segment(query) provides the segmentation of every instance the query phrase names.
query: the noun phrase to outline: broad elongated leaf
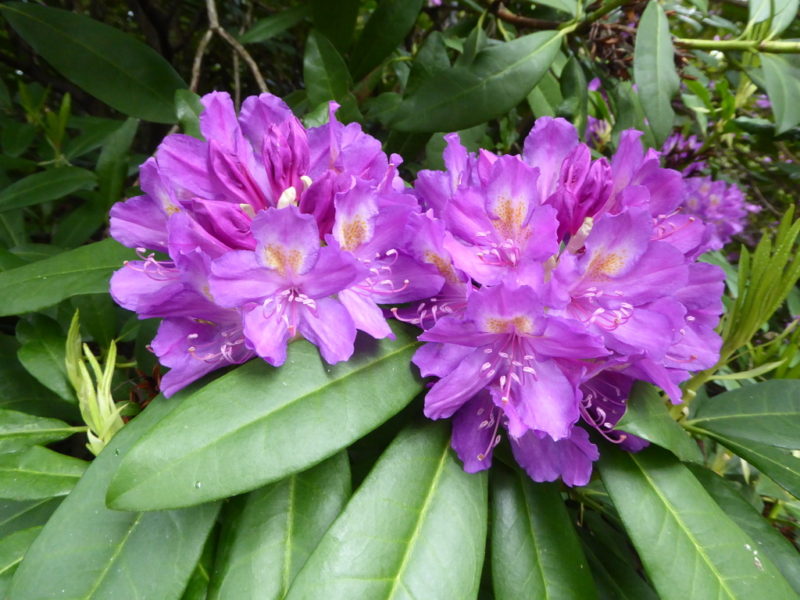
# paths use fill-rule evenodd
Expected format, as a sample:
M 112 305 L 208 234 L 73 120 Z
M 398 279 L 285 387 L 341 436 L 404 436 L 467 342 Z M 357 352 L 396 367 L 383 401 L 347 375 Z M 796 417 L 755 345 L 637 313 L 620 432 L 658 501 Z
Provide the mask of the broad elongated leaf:
M 107 292 L 109 279 L 114 270 L 121 267 L 124 260 L 136 258 L 134 251 L 124 247 L 112 240 L 105 240 L 101 242 L 92 243 L 50 258 L 0 273 L 0 297 L 3 301 L 0 305 L 0 316 L 12 315 L 38 310 L 75 295 Z
M 0 212 L 16 209 L 54 200 L 68 195 L 78 190 L 92 188 L 96 183 L 96 177 L 92 172 L 76 167 L 61 167 L 30 175 L 17 181 L 4 189 L 0 194 Z
M 557 54 L 562 35 L 552 32 L 537 32 L 506 43 L 491 46 L 478 53 L 473 62 L 468 66 L 455 67 L 434 73 L 415 90 L 399 107 L 392 124 L 397 130 L 426 132 L 451 131 L 468 128 L 506 113 L 524 99 L 547 70 Z
M 370 16 L 353 50 L 350 65 L 353 76 L 357 81 L 366 75 L 386 58 L 406 36 L 413 26 L 422 6 L 422 0 L 381 0 L 375 10 Z
M 17 325 L 17 335 L 21 343 L 17 356 L 27 371 L 41 383 L 64 399 L 74 402 L 75 398 L 73 391 L 67 379 L 65 361 L 66 351 L 66 336 L 57 322 L 41 314 L 34 314 L 28 319 L 21 319 Z
M 773 109 L 776 128 L 776 133 L 780 134 L 792 128 L 800 122 L 800 104 L 796 101 L 800 94 L 800 69 L 796 68 L 782 56 L 763 53 L 760 56 L 766 90 Z
M 795 598 L 793 590 L 768 558 L 757 553 L 756 543 L 732 521 L 704 490 L 688 469 L 666 452 L 652 447 L 638 454 L 630 454 L 606 446 L 601 453 L 600 473 L 612 499 L 652 581 L 661 597 L 667 600 L 693 598 L 721 598 L 736 599 L 754 597 Z
M 12 576 L 28 548 L 39 534 L 41 530 L 41 525 L 16 532 L 4 538 L 0 539 L 0 593 L 4 597 Z
M 578 5 L 578 0 L 538 0 L 537 3 L 542 5 L 549 6 L 567 13 L 574 17 L 577 16 Z
M 682 460 L 700 463 L 704 459 L 696 443 L 686 432 L 670 415 L 657 390 L 652 386 L 639 382 L 632 389 L 625 413 L 617 425 L 618 429 L 634 434 L 671 451 Z
M 340 117 L 346 121 L 356 120 L 359 116 L 354 96 L 350 92 L 351 78 L 346 64 L 333 45 L 327 38 L 313 30 L 309 35 L 306 45 L 303 67 L 306 90 L 309 101 L 312 106 L 331 100 L 336 100 L 341 104 Z
M 199 96 L 189 90 L 177 90 L 175 94 L 175 104 L 177 117 L 182 129 L 183 133 L 187 134 L 199 139 L 204 139 L 200 130 L 199 121 L 199 116 L 204 109 Z
M 667 18 L 659 2 L 649 2 L 638 25 L 634 53 L 634 78 L 638 87 L 638 93 L 658 146 L 662 144 L 672 129 L 674 118 L 674 112 L 671 105 L 671 98 L 678 91 L 679 81 L 674 62 L 674 49 L 671 40 Z
M 128 115 L 156 122 L 171 123 L 175 120 L 173 98 L 175 90 L 187 86 L 169 63 L 151 48 L 116 29 L 72 12 L 26 3 L 15 2 L 0 5 L 3 15 L 17 32 L 40 55 L 65 77 L 89 93 L 116 109 Z
M 291 586 L 286 600 L 329 599 L 454 598 L 466 600 L 477 596 L 484 551 L 486 530 L 486 474 L 472 475 L 465 473 L 449 447 L 448 427 L 443 424 L 429 423 L 404 430 L 387 449 L 340 516 L 327 532 Z
M 788 379 L 775 379 L 729 391 L 703 400 L 699 402 L 694 417 L 686 424 L 717 433 L 753 440 L 764 444 L 786 448 L 791 450 L 800 449 L 800 381 Z
M 109 510 L 104 505 L 104 495 L 109 479 L 134 441 L 181 402 L 175 398 L 170 400 L 157 399 L 141 414 L 116 435 L 110 444 L 91 465 L 82 479 L 47 523 L 19 566 L 11 584 L 10 597 L 34 600 L 60 597 L 88 599 L 125 598 L 179 598 L 192 571 L 218 511 L 218 505 L 210 504 L 180 511 L 133 513 Z
M 85 428 L 79 427 L 72 427 L 60 420 L 35 416 L 20 412 L 11 410 L 0 409 L 0 452 L 18 451 L 30 446 L 48 444 L 68 437 Z
M 104 214 L 106 210 L 110 208 L 113 203 L 122 200 L 122 190 L 128 167 L 128 160 L 132 143 L 138 129 L 139 123 L 137 119 L 130 118 L 116 131 L 108 137 L 103 145 L 96 167 L 101 205 L 100 214 Z
M 358 351 L 350 361 L 331 366 L 323 362 L 316 348 L 303 340 L 290 346 L 286 364 L 276 369 L 259 360 L 251 361 L 187 397 L 178 409 L 144 436 L 122 464 L 109 489 L 108 500 L 113 507 L 149 509 L 184 506 L 248 491 L 307 468 L 340 450 L 373 429 L 403 408 L 422 388 L 409 359 L 417 346 L 412 329 L 396 326 L 396 341 L 384 340 L 376 343 L 371 351 Z
M 22 501 L 0 500 L 0 540 L 16 532 L 41 525 L 47 521 L 62 501 L 62 497 L 32 501 Z
M 327 0 L 308 0 L 311 6 L 312 20 L 315 28 L 321 32 L 332 42 L 339 52 L 345 52 L 351 44 L 359 8 L 360 0 L 338 0 L 334 2 Z
M 265 600 L 284 598 L 292 581 L 334 519 L 339 515 L 350 494 L 350 474 L 347 454 L 340 453 L 307 471 L 292 475 L 287 478 L 238 498 L 226 513 L 209 594 L 209 600 L 228 598 Z
M 85 461 L 50 450 L 40 446 L 33 446 L 25 451 L 0 455 L 0 497 L 13 500 L 34 500 L 66 495 L 71 491 L 86 469 L 87 465 Z
M 732 520 L 756 542 L 758 551 L 764 553 L 773 562 L 796 592 L 800 595 L 800 555 L 795 547 L 774 527 L 767 522 L 759 513 L 729 482 L 707 469 L 697 466 L 690 466 L 692 472 L 706 490 Z
M 589 570 L 578 539 L 557 487 L 553 484 L 535 484 L 522 472 L 509 473 L 497 467 L 492 474 L 492 525 L 491 540 L 492 578 L 496 600 L 513 600 L 521 598 L 576 599 L 588 599 L 597 597 Z
M 749 22 L 754 24 L 770 20 L 770 27 L 769 32 L 770 36 L 777 35 L 786 29 L 796 17 L 798 12 L 798 0 L 749 0 L 748 4 L 749 10 Z
M 797 498 L 800 498 L 800 459 L 793 455 L 791 450 L 776 447 L 744 438 L 737 437 L 696 427 L 693 429 L 699 433 L 707 435 L 715 439 L 726 447 L 732 452 L 748 462 L 764 473 Z
M 271 16 L 259 20 L 246 32 L 239 37 L 239 41 L 243 43 L 252 43 L 265 41 L 289 29 L 311 14 L 311 9 L 309 5 L 304 4 L 286 9 Z

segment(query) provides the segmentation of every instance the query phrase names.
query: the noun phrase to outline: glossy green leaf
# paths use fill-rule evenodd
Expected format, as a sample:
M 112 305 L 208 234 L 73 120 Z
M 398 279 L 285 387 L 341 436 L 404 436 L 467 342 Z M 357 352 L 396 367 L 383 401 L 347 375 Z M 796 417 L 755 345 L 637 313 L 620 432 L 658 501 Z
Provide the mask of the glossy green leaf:
M 72 12 L 28 3 L 14 2 L 0 5 L 0 11 L 19 35 L 41 56 L 65 77 L 86 91 L 124 114 L 156 122 L 171 123 L 175 120 L 173 98 L 175 89 L 187 87 L 168 62 L 150 47 L 117 29 Z
M 357 80 L 362 78 L 383 61 L 403 40 L 414 25 L 423 3 L 422 0 L 380 0 L 365 25 L 353 50 L 350 65 L 353 76 Z
M 214 567 L 214 560 L 217 547 L 217 541 L 220 525 L 218 520 L 207 539 L 200 557 L 181 597 L 181 600 L 208 600 L 208 593 L 211 575 Z
M 116 202 L 123 200 L 122 195 L 123 186 L 128 169 L 130 149 L 139 126 L 139 120 L 131 118 L 105 140 L 96 165 L 101 212 L 104 213 Z
M 771 560 L 796 592 L 800 595 L 800 554 L 793 544 L 774 527 L 734 488 L 732 484 L 708 469 L 692 465 L 690 468 L 697 479 L 731 519 L 756 542 L 755 548 Z
M 562 38 L 560 34 L 546 31 L 524 36 L 510 42 L 490 46 L 479 53 L 468 67 L 455 67 L 435 72 L 401 103 L 392 124 L 397 130 L 426 132 L 451 131 L 468 128 L 506 113 L 523 100 L 544 74 L 556 56 Z
M 754 24 L 766 21 L 770 21 L 769 35 L 774 36 L 785 30 L 796 19 L 798 12 L 798 0 L 748 0 L 749 16 L 749 23 Z
M 634 55 L 634 76 L 643 108 L 656 139 L 656 144 L 660 146 L 672 130 L 675 115 L 671 105 L 671 98 L 678 91 L 679 81 L 674 62 L 674 50 L 671 39 L 668 21 L 659 2 L 648 2 L 637 28 Z
M 447 50 L 442 34 L 434 30 L 428 35 L 414 58 L 406 85 L 406 93 L 410 94 L 418 88 L 421 83 L 433 76 L 436 72 L 448 69 L 450 66 Z
M 755 552 L 755 542 L 732 521 L 705 491 L 689 470 L 670 454 L 653 447 L 633 455 L 606 445 L 601 451 L 600 472 L 603 480 L 647 572 L 661 597 L 666 600 L 693 598 L 725 598 L 732 599 L 766 597 L 771 599 L 796 598 L 793 590 L 768 558 Z
M 27 550 L 41 531 L 41 525 L 16 532 L 6 537 L 0 539 L 0 593 L 4 597 L 11 579 L 11 577 L 22 560 Z
M 790 130 L 800 122 L 800 103 L 796 102 L 800 94 L 800 69 L 793 66 L 784 56 L 762 53 L 760 57 L 766 90 L 773 110 L 777 134 Z
M 515 600 L 521 598 L 576 599 L 589 599 L 597 596 L 587 563 L 557 485 L 532 482 L 526 474 L 520 471 L 511 473 L 495 466 L 492 475 L 491 559 L 494 590 L 496 600 Z
M 233 500 L 226 511 L 208 600 L 228 598 L 265 600 L 283 598 L 294 578 L 333 521 L 340 513 L 350 494 L 350 474 L 347 454 L 340 453 L 309 470 L 294 475 Z
M 588 94 L 586 78 L 580 63 L 576 56 L 571 56 L 560 74 L 560 89 L 563 100 L 558 109 L 559 114 L 567 118 L 574 124 L 581 138 L 586 130 L 588 107 Z
M 291 28 L 307 17 L 311 14 L 311 7 L 306 4 L 291 7 L 281 11 L 269 17 L 261 19 L 254 23 L 250 29 L 239 37 L 239 41 L 243 43 L 253 43 L 265 41 Z
M 721 434 L 753 440 L 765 444 L 790 449 L 800 449 L 800 381 L 788 379 L 774 379 L 698 400 L 695 415 L 685 424 Z
M 352 41 L 359 8 L 360 0 L 337 0 L 333 3 L 329 0 L 309 0 L 314 28 L 318 30 L 330 40 L 339 52 L 345 52 L 349 47 Z
M 354 96 L 350 92 L 350 87 L 352 83 L 346 64 L 331 42 L 323 35 L 313 30 L 307 39 L 303 67 L 304 79 L 309 102 L 313 106 L 331 100 L 335 100 L 340 103 L 339 117 L 345 121 L 357 120 L 359 115 Z
M 535 4 L 547 6 L 560 10 L 574 17 L 577 16 L 579 0 L 537 0 Z
M 71 491 L 86 469 L 87 465 L 85 461 L 50 450 L 40 446 L 34 446 L 22 452 L 0 454 L 0 498 L 23 501 L 40 499 L 66 495 Z
M 73 427 L 60 420 L 36 416 L 12 410 L 0 409 L 0 452 L 11 452 L 18 451 L 31 446 L 48 444 L 68 437 L 84 429 L 80 427 Z
M 124 461 L 109 489 L 109 502 L 113 507 L 151 509 L 190 505 L 251 490 L 296 472 L 304 470 L 352 443 L 398 412 L 421 390 L 421 384 L 410 359 L 417 346 L 415 329 L 395 326 L 396 341 L 382 340 L 357 352 L 349 361 L 330 366 L 324 362 L 315 346 L 302 340 L 291 344 L 286 364 L 276 369 L 259 360 L 251 361 L 188 396 L 177 410 L 145 435 Z
M 52 498 L 32 501 L 24 501 L 0 500 L 0 539 L 4 539 L 15 532 L 42 525 L 46 522 L 61 503 L 63 498 Z
M 40 314 L 35 314 L 26 319 L 21 319 L 17 325 L 17 336 L 21 344 L 17 353 L 20 363 L 41 383 L 67 401 L 75 402 L 75 396 L 67 378 L 65 361 L 66 351 L 66 336 L 58 323 L 52 319 Z
M 75 295 L 107 292 L 109 279 L 114 270 L 122 267 L 124 260 L 137 258 L 134 251 L 110 239 L 86 245 L 50 258 L 0 273 L 0 296 L 4 299 L 0 306 L 0 316 L 18 314 L 37 310 L 50 306 Z
M 477 597 L 484 552 L 486 531 L 486 474 L 466 474 L 449 446 L 449 425 L 442 423 L 427 423 L 405 429 L 387 449 L 348 504 L 345 510 L 327 532 L 290 588 L 286 600 L 337 599 L 438 598 L 468 599 Z
M 198 139 L 204 139 L 200 130 L 199 117 L 204 109 L 199 96 L 189 90 L 182 89 L 175 92 L 175 104 L 177 117 L 183 133 L 190 135 Z
M 800 458 L 794 456 L 791 450 L 776 447 L 752 440 L 695 427 L 692 429 L 698 433 L 707 435 L 715 439 L 735 454 L 739 456 L 768 476 L 794 496 L 800 499 Z
M 671 451 L 681 460 L 702 463 L 703 457 L 696 443 L 687 433 L 671 416 L 662 398 L 656 388 L 642 382 L 637 382 L 631 391 L 625 413 L 617 425 L 617 429 L 634 434 Z
M 548 116 L 556 116 L 556 110 L 561 104 L 563 100 L 558 79 L 549 71 L 547 71 L 536 86 L 530 92 L 527 97 L 527 101 L 535 117 Z
M 68 195 L 78 190 L 93 188 L 96 182 L 96 177 L 92 172 L 76 167 L 63 167 L 52 169 L 25 177 L 16 181 L 0 192 L 0 212 L 48 202 Z
M 102 599 L 113 598 L 179 598 L 199 557 L 218 510 L 218 505 L 209 504 L 186 510 L 140 513 L 114 511 L 105 508 L 104 497 L 109 480 L 129 448 L 140 436 L 179 404 L 181 399 L 177 397 L 169 400 L 157 399 L 140 415 L 122 429 L 91 465 L 76 487 L 49 520 L 21 563 L 12 581 L 9 596 L 29 600 L 60 598 Z

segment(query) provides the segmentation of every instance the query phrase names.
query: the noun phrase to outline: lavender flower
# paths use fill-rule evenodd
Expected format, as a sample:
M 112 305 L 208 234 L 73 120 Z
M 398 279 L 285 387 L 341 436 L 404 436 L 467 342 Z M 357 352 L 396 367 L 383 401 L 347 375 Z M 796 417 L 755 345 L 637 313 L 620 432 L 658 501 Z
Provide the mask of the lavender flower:
M 680 402 L 679 382 L 716 362 L 721 341 L 713 330 L 721 312 L 722 271 L 695 261 L 708 242 L 708 228 L 702 221 L 679 210 L 684 192 L 681 174 L 659 166 L 659 153 L 642 149 L 638 132 L 624 132 L 613 159 L 592 160 L 588 147 L 579 142 L 575 128 L 562 119 L 541 118 L 526 139 L 522 155 L 500 157 L 485 151 L 470 156 L 452 135 L 444 155 L 448 172 L 421 171 L 416 187 L 422 205 L 430 209 L 420 242 L 451 286 L 447 302 L 439 295 L 419 305 L 417 323 L 427 330 L 419 338 L 427 343 L 413 357 L 423 375 L 439 377 L 426 396 L 425 411 L 430 418 L 453 418 L 452 445 L 470 472 L 488 468 L 501 428 L 507 431 L 516 460 L 536 482 L 560 478 L 571 486 L 587 483 L 598 453 L 580 422 L 630 449 L 640 449 L 646 442 L 616 429 L 633 382 L 640 379 L 662 387 L 675 402 Z M 425 307 L 440 306 L 438 314 Z
M 686 179 L 685 196 L 683 202 L 683 208 L 687 214 L 697 216 L 710 225 L 710 239 L 707 245 L 708 249 L 714 250 L 719 249 L 731 241 L 734 236 L 742 232 L 746 224 L 748 214 L 760 211 L 760 207 L 746 202 L 741 189 L 735 184 L 729 184 L 720 180 L 715 181 L 708 177 L 694 177 Z

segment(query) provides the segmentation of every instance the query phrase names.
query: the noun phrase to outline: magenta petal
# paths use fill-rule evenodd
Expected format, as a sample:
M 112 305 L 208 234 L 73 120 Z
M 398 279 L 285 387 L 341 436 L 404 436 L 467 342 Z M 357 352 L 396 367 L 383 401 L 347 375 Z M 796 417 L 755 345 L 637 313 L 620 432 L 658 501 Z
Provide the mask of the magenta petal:
M 578 135 L 574 126 L 562 118 L 542 117 L 537 119 L 535 125 L 524 141 L 523 158 L 527 164 L 539 168 L 540 172 L 538 185 L 543 202 L 555 191 L 563 161 L 578 143 Z
M 489 393 L 480 393 L 461 407 L 453 417 L 451 445 L 463 463 L 465 472 L 473 473 L 490 468 L 492 461 L 492 455 L 497 433 L 496 420 L 501 418 L 499 412 L 493 405 Z
M 567 438 L 556 441 L 545 435 L 540 437 L 535 432 L 528 432 L 521 439 L 511 441 L 512 451 L 517 461 L 535 482 L 554 481 L 560 477 L 567 486 L 585 486 L 591 478 L 592 463 L 600 457 L 596 446 L 590 442 L 587 432 L 579 427 L 574 427 Z
M 368 275 L 368 271 L 350 255 L 331 246 L 327 246 L 320 249 L 316 263 L 311 271 L 307 272 L 304 276 L 297 278 L 299 290 L 311 298 L 320 298 L 332 295 L 361 281 Z
M 123 245 L 133 248 L 141 247 L 154 250 L 167 251 L 167 216 L 158 202 L 148 196 L 137 196 L 122 202 L 118 202 L 113 205 L 110 212 L 110 230 L 111 236 Z
M 148 274 L 159 268 L 155 265 L 141 261 L 128 261 L 123 268 L 119 269 L 112 275 L 110 283 L 110 292 L 117 304 L 129 310 L 140 313 L 140 318 L 144 315 L 153 313 L 154 309 L 167 303 L 173 298 L 184 290 L 184 285 L 179 279 L 179 273 L 172 269 L 162 275 L 157 273 Z
M 351 289 L 338 292 L 338 299 L 350 315 L 356 328 L 367 333 L 375 339 L 395 338 L 382 311 L 370 297 Z
M 227 92 L 215 92 L 204 95 L 201 99 L 204 109 L 199 118 L 201 131 L 206 140 L 214 140 L 218 143 L 222 144 L 226 152 L 233 153 L 237 152 L 236 143 L 241 135 L 232 100 Z
M 262 266 L 274 270 L 282 276 L 290 278 L 304 274 L 311 270 L 317 261 L 320 244 L 318 228 L 312 216 L 301 213 L 295 205 L 280 209 L 270 208 L 258 214 L 251 224 L 252 232 L 257 241 L 256 259 Z
M 480 348 L 465 357 L 456 369 L 435 383 L 426 396 L 424 412 L 428 418 L 437 419 L 449 417 L 481 389 L 485 386 L 487 379 L 482 374 L 481 367 L 486 360 L 486 356 Z
M 420 369 L 420 373 L 423 377 L 436 376 L 442 377 L 453 371 L 461 362 L 466 356 L 473 352 L 473 348 L 454 344 L 426 343 L 421 346 L 414 354 L 412 361 Z
M 258 305 L 246 311 L 243 316 L 244 334 L 249 346 L 261 357 L 270 364 L 277 367 L 285 363 L 287 346 L 290 336 L 289 330 L 283 316 L 282 307 L 274 302 L 268 306 Z
M 260 266 L 256 261 L 255 254 L 248 251 L 234 251 L 226 254 L 212 262 L 209 280 L 212 295 L 217 303 L 226 307 L 239 307 L 250 301 L 258 302 L 288 287 L 288 283 L 277 274 Z
M 215 188 L 208 175 L 208 147 L 207 143 L 190 136 L 181 134 L 174 134 L 165 138 L 157 150 L 156 157 L 159 170 L 162 176 L 180 190 L 179 198 L 184 199 L 193 196 L 210 199 L 214 199 L 216 195 Z
M 348 360 L 353 355 L 356 329 L 351 318 L 344 306 L 333 298 L 323 298 L 317 300 L 314 307 L 304 305 L 301 310 L 302 316 L 299 325 L 300 333 L 311 342 L 318 346 L 324 359 L 330 364 Z

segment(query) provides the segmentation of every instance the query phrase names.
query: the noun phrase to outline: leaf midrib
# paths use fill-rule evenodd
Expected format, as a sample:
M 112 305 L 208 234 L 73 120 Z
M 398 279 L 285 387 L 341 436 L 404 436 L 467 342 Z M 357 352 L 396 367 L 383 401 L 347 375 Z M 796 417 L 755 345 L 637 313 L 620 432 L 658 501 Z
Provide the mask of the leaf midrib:
M 420 511 L 412 534 L 408 541 L 399 567 L 397 573 L 393 579 L 392 586 L 387 596 L 387 600 L 391 600 L 394 596 L 399 585 L 406 585 L 400 582 L 407 566 L 414 546 L 422 528 L 424 521 L 442 477 L 449 449 L 449 438 L 445 438 L 447 443 L 444 444 L 444 450 L 441 455 L 427 493 Z
M 183 455 L 179 459 L 168 464 L 173 467 L 177 464 L 188 460 L 196 454 L 207 450 L 242 431 L 261 424 L 265 420 L 307 398 L 318 394 L 327 388 L 343 381 L 365 370 L 373 368 L 396 355 L 420 344 L 416 339 L 398 349 L 394 350 L 377 360 L 358 367 L 340 378 L 327 381 L 324 385 L 295 398 L 284 404 L 279 406 L 257 418 L 237 427 L 214 439 L 212 444 L 198 447 Z M 129 487 L 123 492 L 116 495 L 116 499 L 138 488 L 151 479 L 156 479 L 168 469 L 158 469 L 153 471 L 136 485 Z M 160 427 L 156 426 L 139 441 L 141 445 L 156 434 Z M 164 421 L 158 425 L 163 425 Z
M 104 580 L 110 569 L 121 553 L 125 545 L 135 529 L 139 524 L 145 513 L 139 512 L 131 524 L 123 537 L 118 544 L 116 549 L 107 562 L 105 566 L 92 586 L 85 597 L 82 597 L 86 600 L 91 599 Z

